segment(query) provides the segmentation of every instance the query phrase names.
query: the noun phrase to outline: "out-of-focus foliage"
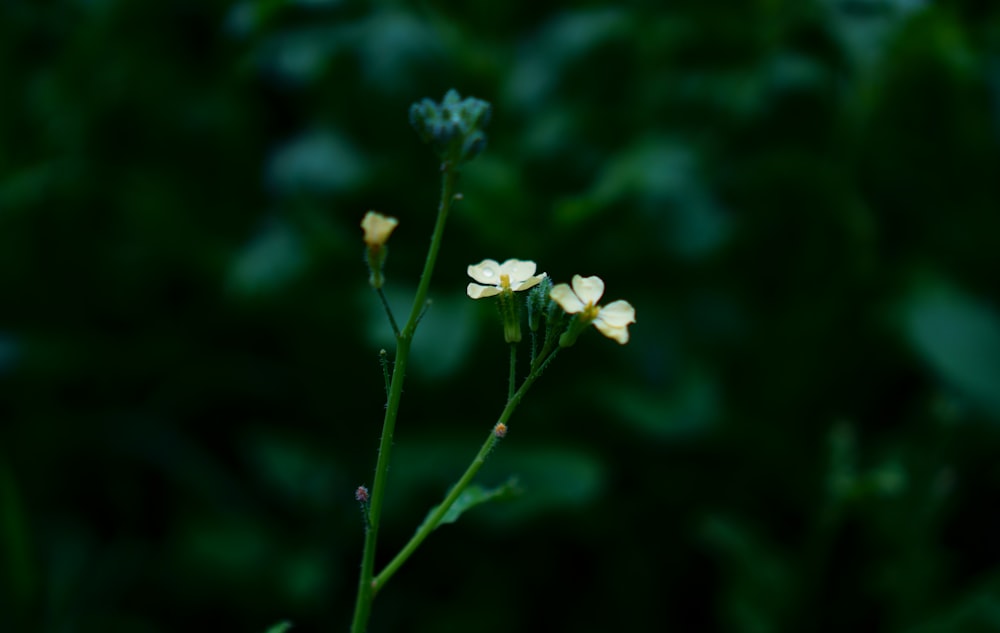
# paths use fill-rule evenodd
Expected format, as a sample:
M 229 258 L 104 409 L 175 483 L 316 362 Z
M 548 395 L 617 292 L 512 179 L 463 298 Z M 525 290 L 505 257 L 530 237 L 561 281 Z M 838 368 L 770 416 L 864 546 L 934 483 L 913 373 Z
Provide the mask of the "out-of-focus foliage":
M 531 258 L 558 283 L 577 273 L 605 278 L 608 298 L 635 304 L 638 320 L 624 349 L 591 332 L 553 364 L 527 398 L 479 479 L 487 491 L 517 476 L 518 496 L 477 507 L 437 531 L 376 599 L 371 631 L 880 631 L 910 633 L 1000 630 L 1000 62 L 1000 4 L 967 0 L 757 0 L 548 4 L 520 2 L 406 3 L 327 0 L 128 2 L 121 0 L 0 1 L 0 624 L 1 631 L 262 631 L 287 618 L 297 631 L 346 630 L 353 602 L 363 527 L 353 491 L 371 478 L 384 396 L 377 354 L 392 338 L 366 282 L 358 222 L 370 207 L 399 218 L 387 267 L 389 299 L 402 313 L 416 284 L 436 206 L 438 165 L 406 121 L 410 103 L 454 89 L 494 104 L 488 147 L 465 171 L 432 289 L 434 303 L 419 333 L 397 433 L 378 560 L 386 562 L 471 459 L 500 411 L 506 391 L 506 353 L 495 312 L 464 297 L 465 266 L 483 259 Z

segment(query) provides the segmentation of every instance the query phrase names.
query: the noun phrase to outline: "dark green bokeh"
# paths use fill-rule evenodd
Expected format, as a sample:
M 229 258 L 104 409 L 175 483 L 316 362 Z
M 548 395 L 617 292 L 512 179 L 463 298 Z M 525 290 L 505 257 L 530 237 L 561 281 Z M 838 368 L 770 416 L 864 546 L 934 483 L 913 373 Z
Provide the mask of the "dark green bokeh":
M 438 165 L 406 121 L 409 104 L 454 89 L 494 104 L 488 148 L 467 167 L 432 289 L 434 304 L 418 335 L 398 427 L 379 560 L 386 562 L 474 455 L 506 397 L 506 351 L 495 309 L 464 297 L 465 267 L 488 257 L 533 259 L 558 282 L 576 273 L 602 275 L 610 300 L 628 298 L 639 316 L 626 348 L 590 332 L 551 367 L 529 395 L 480 480 L 492 487 L 515 475 L 523 495 L 480 507 L 437 531 L 376 600 L 371 631 L 883 631 L 921 633 L 1000 630 L 1000 261 L 1000 8 L 993 3 L 866 0 L 586 3 L 549 8 L 528 2 L 370 3 L 346 1 L 0 2 L 0 631 L 262 631 L 286 618 L 300 631 L 347 630 L 363 534 L 353 489 L 371 479 L 384 397 L 377 353 L 392 337 L 366 281 L 359 220 L 370 207 L 400 218 L 387 267 L 389 299 L 403 312 L 416 284 L 437 201 Z

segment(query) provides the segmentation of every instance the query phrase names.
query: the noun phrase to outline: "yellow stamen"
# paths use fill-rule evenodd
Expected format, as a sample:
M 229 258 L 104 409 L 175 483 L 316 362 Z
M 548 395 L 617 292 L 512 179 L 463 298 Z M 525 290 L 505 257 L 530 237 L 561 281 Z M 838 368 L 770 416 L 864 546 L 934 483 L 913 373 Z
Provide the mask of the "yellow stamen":
M 500 281 L 501 288 L 506 289 L 510 289 L 510 282 L 509 275 L 505 274 L 501 274 Z

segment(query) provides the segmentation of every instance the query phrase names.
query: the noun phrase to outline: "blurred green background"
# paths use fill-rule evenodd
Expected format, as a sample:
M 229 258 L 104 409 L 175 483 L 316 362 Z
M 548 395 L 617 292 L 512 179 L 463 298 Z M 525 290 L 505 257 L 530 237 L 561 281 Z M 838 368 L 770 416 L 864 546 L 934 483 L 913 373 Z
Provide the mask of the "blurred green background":
M 438 165 L 406 121 L 409 103 L 454 89 L 494 103 L 489 149 L 466 168 L 432 289 L 434 304 L 418 335 L 397 433 L 379 560 L 386 562 L 474 455 L 506 397 L 506 354 L 495 309 L 464 297 L 465 267 L 488 257 L 533 259 L 558 282 L 578 273 L 604 277 L 608 300 L 627 298 L 639 318 L 626 348 L 590 332 L 554 364 L 527 398 L 479 481 L 493 486 L 516 474 L 523 495 L 472 512 L 437 531 L 377 598 L 370 631 L 887 631 L 891 632 L 1000 631 L 1000 4 L 985 1 L 867 0 L 760 0 L 599 3 L 465 2 L 4 0 L 0 13 L 0 632 L 260 631 L 286 617 L 302 632 L 348 630 L 363 532 L 353 489 L 371 480 L 384 398 L 376 351 L 392 339 L 366 279 L 358 222 L 369 208 L 400 217 L 387 268 L 390 300 L 405 307 L 416 283 L 437 206 Z

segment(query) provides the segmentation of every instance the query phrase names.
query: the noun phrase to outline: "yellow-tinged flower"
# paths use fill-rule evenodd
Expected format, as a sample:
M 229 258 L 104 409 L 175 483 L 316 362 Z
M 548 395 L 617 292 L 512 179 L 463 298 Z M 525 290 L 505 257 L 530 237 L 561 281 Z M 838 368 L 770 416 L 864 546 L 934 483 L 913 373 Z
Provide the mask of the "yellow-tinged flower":
M 572 280 L 572 288 L 567 284 L 558 284 L 551 289 L 550 297 L 569 314 L 579 314 L 582 321 L 593 324 L 602 334 L 622 344 L 628 343 L 629 338 L 628 325 L 636 322 L 634 306 L 623 300 L 618 300 L 602 307 L 597 303 L 603 295 L 605 289 L 603 280 L 596 276 L 586 277 L 575 275 Z
M 395 228 L 398 224 L 397 218 L 386 216 L 374 211 L 369 211 L 364 217 L 360 225 L 364 231 L 364 241 L 369 247 L 376 248 L 384 245 Z
M 497 295 L 506 290 L 517 292 L 529 289 L 540 283 L 542 279 L 546 277 L 546 273 L 534 275 L 537 267 L 535 262 L 512 259 L 507 260 L 501 264 L 494 260 L 486 259 L 476 265 L 468 267 L 467 272 L 477 283 L 469 283 L 467 287 L 467 295 L 474 299 L 478 299 Z

